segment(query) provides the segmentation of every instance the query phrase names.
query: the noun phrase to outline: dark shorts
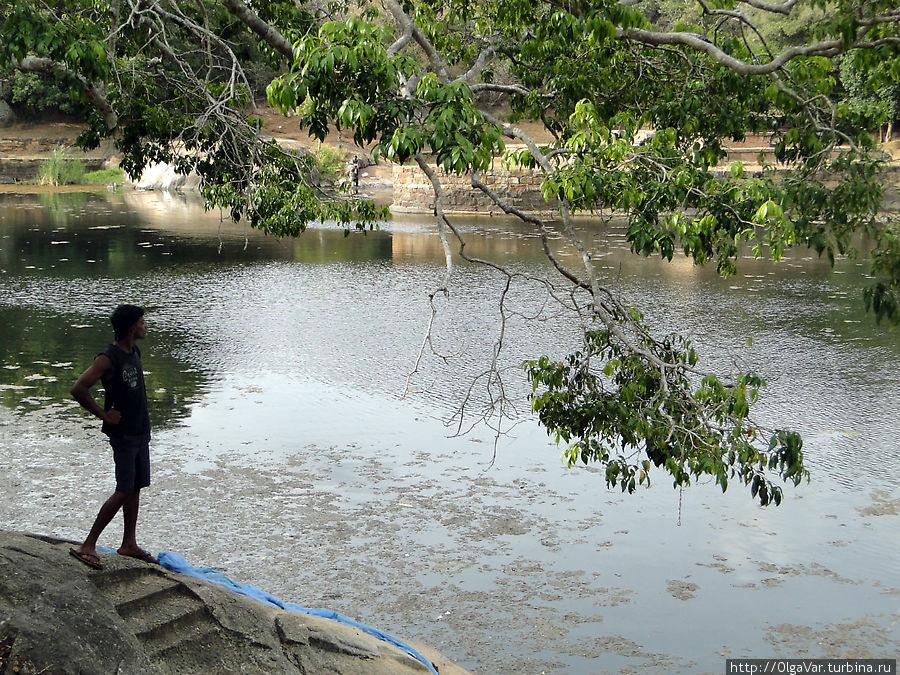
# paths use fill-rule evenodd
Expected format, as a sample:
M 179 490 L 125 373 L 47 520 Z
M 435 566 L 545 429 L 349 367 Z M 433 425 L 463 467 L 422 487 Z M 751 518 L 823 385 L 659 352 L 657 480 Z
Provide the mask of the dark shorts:
M 122 492 L 135 492 L 150 485 L 150 472 L 149 435 L 126 435 L 117 437 L 110 437 L 109 441 L 113 450 L 115 466 L 116 490 Z

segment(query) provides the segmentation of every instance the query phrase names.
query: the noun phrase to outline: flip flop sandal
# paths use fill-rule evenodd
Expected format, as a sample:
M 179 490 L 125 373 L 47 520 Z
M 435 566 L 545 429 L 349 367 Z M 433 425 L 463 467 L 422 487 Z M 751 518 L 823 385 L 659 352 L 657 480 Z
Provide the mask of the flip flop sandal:
M 103 565 L 98 556 L 90 553 L 84 553 L 70 547 L 69 553 L 74 557 L 84 564 L 94 569 L 103 570 Z

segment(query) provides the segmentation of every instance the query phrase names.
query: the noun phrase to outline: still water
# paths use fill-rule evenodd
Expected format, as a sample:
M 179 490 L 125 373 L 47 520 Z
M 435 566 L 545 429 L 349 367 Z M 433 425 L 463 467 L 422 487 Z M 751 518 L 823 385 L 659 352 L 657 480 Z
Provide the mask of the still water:
M 430 644 L 465 666 L 484 673 L 721 672 L 728 657 L 895 657 L 900 646 L 900 339 L 862 311 L 863 263 L 841 259 L 835 268 L 802 251 L 776 265 L 745 258 L 737 278 L 724 280 L 679 258 L 670 264 L 631 256 L 616 225 L 582 224 L 608 279 L 661 330 L 678 330 L 693 337 L 710 366 L 727 368 L 735 359 L 769 380 L 759 412 L 767 423 L 802 431 L 813 482 L 786 492 L 787 504 L 762 511 L 736 484 L 725 496 L 709 485 L 674 493 L 664 479 L 630 497 L 610 492 L 593 468 L 564 469 L 553 446 L 528 413 L 521 359 L 565 352 L 577 339 L 540 284 L 523 280 L 513 288 L 501 362 L 508 391 L 519 404 L 499 441 L 481 424 L 462 437 L 448 421 L 489 359 L 500 325 L 496 299 L 504 280 L 482 268 L 457 267 L 449 299 L 439 295 L 434 345 L 407 384 L 430 314 L 427 295 L 443 283 L 443 254 L 427 219 L 400 218 L 365 236 L 319 225 L 296 240 L 278 241 L 221 219 L 190 199 L 129 192 L 117 194 L 0 195 L 0 526 L 80 539 L 107 489 L 107 459 L 98 427 L 67 399 L 68 387 L 110 339 L 107 315 L 119 301 L 145 304 L 150 333 L 143 347 L 154 425 L 154 479 L 143 508 L 142 541 L 151 550 L 173 550 L 301 605 L 330 607 L 405 638 Z M 468 218 L 458 223 L 470 236 L 469 254 L 501 260 L 527 277 L 547 274 L 538 241 L 512 220 Z M 479 382 L 464 421 L 483 401 Z M 114 525 L 101 543 L 115 545 Z

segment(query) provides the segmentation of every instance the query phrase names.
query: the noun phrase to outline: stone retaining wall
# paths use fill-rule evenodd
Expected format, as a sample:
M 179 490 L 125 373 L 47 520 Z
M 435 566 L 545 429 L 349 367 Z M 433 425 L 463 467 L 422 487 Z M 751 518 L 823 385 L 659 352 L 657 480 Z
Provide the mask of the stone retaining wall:
M 73 149 L 76 143 L 77 132 L 69 136 L 43 137 L 13 137 L 6 135 L 0 136 L 0 155 L 13 154 L 21 156 L 47 154 L 61 147 Z
M 540 193 L 541 175 L 537 172 L 522 170 L 511 171 L 503 169 L 493 169 L 482 174 L 482 180 L 491 188 L 507 199 L 510 205 L 527 212 L 546 212 L 555 211 L 555 202 L 547 203 Z M 413 213 L 434 212 L 434 194 L 432 186 L 426 175 L 416 166 L 394 166 L 392 171 L 393 185 L 393 203 L 390 210 L 400 213 Z M 476 188 L 472 187 L 470 174 L 459 175 L 446 173 L 438 168 L 437 174 L 445 188 L 444 210 L 451 212 L 503 213 L 501 209 L 494 204 L 486 195 Z
M 885 211 L 896 213 L 900 211 L 900 164 L 895 163 L 885 169 L 884 178 L 885 191 L 884 196 L 883 207 Z
M 8 184 L 31 181 L 37 178 L 41 165 L 46 162 L 47 157 L 27 158 L 0 157 L 0 183 Z M 104 169 L 107 161 L 102 158 L 79 158 L 87 173 Z
M 525 212 L 536 214 L 553 214 L 557 212 L 556 201 L 546 202 L 540 192 L 541 172 L 525 170 L 512 171 L 494 168 L 484 173 L 482 180 L 513 206 Z M 434 209 L 434 194 L 432 186 L 426 175 L 416 166 L 394 166 L 392 171 L 393 185 L 393 200 L 391 210 L 398 213 L 432 213 Z M 443 184 L 445 192 L 444 210 L 448 212 L 474 212 L 486 214 L 499 214 L 503 211 L 477 188 L 472 187 L 470 174 L 459 175 L 446 173 L 438 168 L 437 174 Z M 885 192 L 884 209 L 892 212 L 900 210 L 900 165 L 894 164 L 885 169 Z M 760 149 L 742 149 L 745 154 L 758 156 Z M 751 158 L 738 154 L 728 159 L 747 161 Z

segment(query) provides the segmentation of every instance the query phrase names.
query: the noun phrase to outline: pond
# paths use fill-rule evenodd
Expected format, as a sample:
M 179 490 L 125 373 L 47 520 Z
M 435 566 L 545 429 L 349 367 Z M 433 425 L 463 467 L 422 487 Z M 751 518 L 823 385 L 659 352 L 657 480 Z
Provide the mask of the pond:
M 834 267 L 802 250 L 777 265 L 744 257 L 737 277 L 724 280 L 681 259 L 666 263 L 629 254 L 620 225 L 580 224 L 611 282 L 660 329 L 688 333 L 712 368 L 739 360 L 767 378 L 759 413 L 767 423 L 802 432 L 812 483 L 785 490 L 785 504 L 761 510 L 737 484 L 724 495 L 712 484 L 675 492 L 664 478 L 630 496 L 607 490 L 601 473 L 591 467 L 564 468 L 554 445 L 530 416 L 521 359 L 565 352 L 577 338 L 537 282 L 514 287 L 501 364 L 509 394 L 519 403 L 498 440 L 483 423 L 461 436 L 451 419 L 473 380 L 488 364 L 499 327 L 496 296 L 504 280 L 482 268 L 458 265 L 449 298 L 439 297 L 434 345 L 408 383 L 430 314 L 428 295 L 443 283 L 443 254 L 428 218 L 400 217 L 365 235 L 317 225 L 295 240 L 276 240 L 206 212 L 191 198 L 128 192 L 0 196 L 0 474 L 2 527 L 80 540 L 111 487 L 108 452 L 98 425 L 67 396 L 72 382 L 111 338 L 107 315 L 121 301 L 146 305 L 150 333 L 142 346 L 154 425 L 153 484 L 142 501 L 141 542 L 152 551 L 171 550 L 300 605 L 329 607 L 398 636 L 431 645 L 466 667 L 484 673 L 722 672 L 726 657 L 895 657 L 900 647 L 900 397 L 900 339 L 863 312 L 864 264 L 844 258 Z M 499 259 L 527 276 L 548 272 L 537 239 L 510 219 L 458 218 L 474 255 Z M 119 524 L 112 524 L 100 544 L 115 546 Z M 469 414 L 482 404 L 480 384 L 473 392 Z

